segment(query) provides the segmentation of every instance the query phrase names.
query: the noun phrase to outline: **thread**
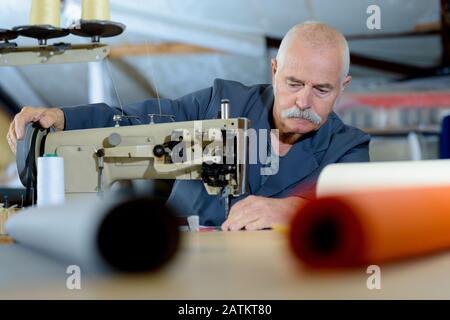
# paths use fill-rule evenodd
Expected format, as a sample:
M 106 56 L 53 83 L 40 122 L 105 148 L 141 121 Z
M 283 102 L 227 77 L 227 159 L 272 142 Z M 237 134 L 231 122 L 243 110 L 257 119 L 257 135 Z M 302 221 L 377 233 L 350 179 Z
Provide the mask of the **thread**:
M 37 164 L 37 206 L 39 207 L 53 205 L 63 204 L 65 200 L 64 167 L 64 159 L 55 155 L 46 155 L 43 157 L 39 157 Z
M 110 20 L 109 0 L 82 0 L 82 20 Z
M 32 25 L 49 25 L 60 28 L 60 10 L 61 12 L 60 4 L 60 0 L 32 0 L 32 4 L 31 8 L 29 24 Z

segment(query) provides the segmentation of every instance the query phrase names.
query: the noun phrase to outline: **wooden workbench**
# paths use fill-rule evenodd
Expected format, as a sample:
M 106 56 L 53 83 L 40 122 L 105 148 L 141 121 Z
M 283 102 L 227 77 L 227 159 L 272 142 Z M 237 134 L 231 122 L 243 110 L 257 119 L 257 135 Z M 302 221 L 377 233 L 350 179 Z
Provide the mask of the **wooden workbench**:
M 0 298 L 20 298 L 69 299 L 73 298 L 90 299 L 387 299 L 396 298 L 407 299 L 450 298 L 450 253 L 444 253 L 387 265 L 381 265 L 381 280 L 382 288 L 378 290 L 367 290 L 366 282 L 369 275 L 364 267 L 344 271 L 320 272 L 304 268 L 290 252 L 285 234 L 274 231 L 261 231 L 251 232 L 230 232 L 183 233 L 183 243 L 175 260 L 159 272 L 137 276 L 124 276 L 110 275 L 81 277 L 81 290 L 68 290 L 65 286 L 66 275 L 53 276 L 53 281 L 46 279 L 41 283 L 35 279 L 33 284 L 17 286 L 7 291 L 0 291 Z M 18 244 L 9 244 L 11 250 Z M 30 265 L 30 273 L 34 272 Z

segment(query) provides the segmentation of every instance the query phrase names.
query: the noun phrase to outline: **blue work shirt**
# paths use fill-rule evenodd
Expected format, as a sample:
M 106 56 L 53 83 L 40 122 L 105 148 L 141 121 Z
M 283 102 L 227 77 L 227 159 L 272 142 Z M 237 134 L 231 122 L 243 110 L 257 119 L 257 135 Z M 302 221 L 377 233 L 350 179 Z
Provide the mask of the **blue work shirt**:
M 310 199 L 315 197 L 315 183 L 322 169 L 328 164 L 344 162 L 369 162 L 368 146 L 371 136 L 358 129 L 345 125 L 333 111 L 325 123 L 316 131 L 307 134 L 294 144 L 287 154 L 279 158 L 279 169 L 277 174 L 262 178 L 261 171 L 263 161 L 248 166 L 248 186 L 246 194 L 232 200 L 233 204 L 249 195 L 282 198 L 294 195 Z M 139 116 L 140 120 L 128 119 L 120 125 L 129 125 L 149 123 L 148 113 L 161 113 L 175 115 L 175 121 L 190 121 L 217 118 L 222 98 L 230 100 L 230 118 L 244 117 L 251 120 L 251 126 L 257 133 L 259 129 L 271 129 L 272 110 L 274 101 L 273 89 L 271 85 L 262 85 L 246 86 L 238 82 L 216 79 L 212 87 L 198 91 L 175 100 L 165 99 L 151 99 L 124 107 L 124 113 L 128 115 Z M 221 198 L 207 193 L 201 180 L 176 180 L 168 202 L 181 216 L 200 215 L 200 225 L 220 226 L 225 220 L 225 211 Z M 62 108 L 65 115 L 65 130 L 70 130 L 114 126 L 113 115 L 122 113 L 121 109 L 103 104 Z M 155 122 L 167 122 L 171 119 L 155 117 Z M 258 146 L 267 145 L 267 141 L 258 141 Z

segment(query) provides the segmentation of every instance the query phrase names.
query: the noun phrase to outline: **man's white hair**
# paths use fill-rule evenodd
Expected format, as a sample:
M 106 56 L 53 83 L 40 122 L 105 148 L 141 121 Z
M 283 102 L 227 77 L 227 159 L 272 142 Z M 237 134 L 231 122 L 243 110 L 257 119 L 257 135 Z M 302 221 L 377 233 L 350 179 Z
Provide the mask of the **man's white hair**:
M 282 65 L 287 51 L 294 40 L 299 39 L 310 45 L 320 47 L 339 47 L 342 51 L 342 63 L 341 80 L 342 82 L 349 73 L 350 61 L 350 54 L 348 44 L 346 39 L 340 32 L 326 24 L 315 21 L 307 21 L 296 25 L 289 30 L 284 37 L 279 48 L 276 59 L 279 69 Z

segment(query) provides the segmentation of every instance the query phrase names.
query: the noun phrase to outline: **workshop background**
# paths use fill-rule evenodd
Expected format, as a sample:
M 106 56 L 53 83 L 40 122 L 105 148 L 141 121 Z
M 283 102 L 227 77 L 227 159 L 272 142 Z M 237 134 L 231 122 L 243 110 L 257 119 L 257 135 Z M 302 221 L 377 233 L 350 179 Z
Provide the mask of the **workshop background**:
M 100 39 L 102 43 L 111 45 L 111 53 L 107 61 L 100 62 L 14 66 L 0 66 L 0 187 L 20 187 L 15 170 L 15 159 L 8 147 L 5 137 L 12 117 L 23 105 L 40 106 L 68 106 L 99 102 L 106 102 L 113 105 L 127 104 L 153 97 L 174 98 L 210 86 L 216 77 L 239 81 L 245 84 L 270 83 L 270 59 L 274 57 L 282 36 L 295 24 L 308 20 L 322 21 L 338 29 L 347 37 L 351 52 L 351 73 L 353 80 L 346 94 L 336 107 L 338 113 L 346 123 L 356 126 L 370 133 L 373 137 L 370 148 L 371 160 L 413 160 L 446 158 L 450 152 L 445 142 L 449 135 L 443 125 L 450 110 L 450 5 L 448 0 L 349 0 L 343 1 L 321 0 L 227 0 L 110 0 L 111 19 L 127 26 L 125 32 L 116 37 Z M 28 24 L 31 0 L 3 0 L 0 15 L 0 28 L 8 29 Z M 67 27 L 81 16 L 81 0 L 63 0 L 62 4 L 61 27 Z M 380 8 L 380 29 L 369 29 L 367 22 L 372 14 L 368 9 L 373 4 Z M 48 42 L 89 43 L 90 39 L 69 35 Z M 37 46 L 37 40 L 20 36 L 13 41 L 21 45 Z

